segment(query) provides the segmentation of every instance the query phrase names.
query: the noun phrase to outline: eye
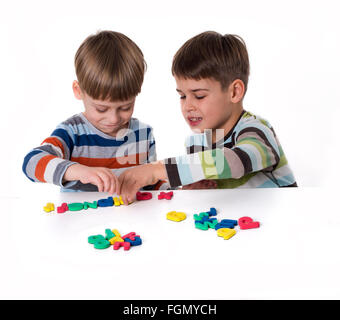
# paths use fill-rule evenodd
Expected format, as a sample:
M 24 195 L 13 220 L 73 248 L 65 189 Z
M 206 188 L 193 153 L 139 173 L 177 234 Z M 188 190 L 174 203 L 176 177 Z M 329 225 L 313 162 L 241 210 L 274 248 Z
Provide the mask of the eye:
M 131 108 L 131 106 L 125 108 L 121 108 L 121 111 L 125 112 L 130 110 Z
M 185 99 L 187 97 L 185 96 L 180 96 L 180 99 Z
M 204 98 L 206 97 L 204 96 L 196 96 L 195 98 L 199 100 L 203 99 Z
M 108 110 L 104 109 L 106 110 L 100 109 L 96 109 L 97 112 L 102 113 L 106 112 Z

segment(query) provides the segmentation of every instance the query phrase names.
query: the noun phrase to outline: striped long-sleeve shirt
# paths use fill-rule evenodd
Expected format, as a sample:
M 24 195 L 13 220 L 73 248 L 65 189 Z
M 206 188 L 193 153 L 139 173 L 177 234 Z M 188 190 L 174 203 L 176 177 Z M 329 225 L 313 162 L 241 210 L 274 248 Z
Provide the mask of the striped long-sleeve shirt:
M 50 136 L 44 140 L 40 146 L 35 148 L 28 153 L 24 159 L 22 168 L 24 173 L 31 181 L 52 183 L 61 186 L 63 191 L 98 191 L 97 186 L 90 184 L 84 184 L 79 181 L 75 181 L 63 182 L 63 177 L 67 168 L 73 164 L 77 163 L 91 167 L 105 167 L 111 169 L 117 177 L 126 169 L 138 165 L 151 162 L 157 160 L 155 148 L 155 141 L 152 128 L 136 119 L 137 118 L 131 118 L 128 129 L 126 131 L 124 136 L 119 137 L 112 137 L 102 132 L 92 125 L 82 113 L 80 113 L 71 117 L 57 126 Z M 169 185 L 163 181 L 155 185 L 153 189 L 166 189 Z
M 225 137 L 212 145 L 208 132 L 191 136 L 186 140 L 187 155 L 180 156 L 173 158 L 165 159 L 165 165 L 171 187 L 174 188 L 178 186 L 190 184 L 205 179 L 216 179 L 219 188 L 245 188 L 278 187 L 297 186 L 293 173 L 289 166 L 285 155 L 277 137 L 272 127 L 269 122 L 249 112 L 244 111 L 235 125 Z

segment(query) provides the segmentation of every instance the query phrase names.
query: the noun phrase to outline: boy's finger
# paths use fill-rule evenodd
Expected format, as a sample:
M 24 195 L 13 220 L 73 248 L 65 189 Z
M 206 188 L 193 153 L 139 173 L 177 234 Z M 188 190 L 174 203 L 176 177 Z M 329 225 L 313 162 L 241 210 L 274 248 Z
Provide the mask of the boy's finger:
M 119 186 L 120 186 L 120 182 L 117 176 L 114 175 L 114 180 L 115 182 L 114 191 L 117 195 L 118 194 Z
M 115 183 L 114 179 L 111 179 L 109 189 L 107 192 L 108 192 L 109 196 L 113 196 L 115 188 Z
M 102 191 L 103 189 L 103 182 L 100 177 L 96 175 L 97 176 L 94 176 L 91 182 L 92 183 L 97 186 L 98 190 L 98 192 L 104 192 Z
M 117 195 L 117 189 L 119 182 L 117 177 L 113 174 L 112 173 L 111 183 L 111 187 L 110 191 L 111 195 L 115 194 L 116 193 Z
M 133 202 L 136 196 L 136 194 L 139 190 L 140 188 L 135 184 L 133 185 L 132 185 L 128 194 L 127 197 L 128 202 Z
M 117 176 L 118 183 L 116 189 L 116 193 L 119 195 L 121 195 L 122 191 L 121 188 L 122 190 L 122 180 L 124 180 L 124 171 L 118 178 Z
M 130 202 L 127 197 L 123 196 L 122 195 L 122 200 L 124 204 L 124 205 L 128 205 Z
M 115 177 L 113 173 L 109 170 L 107 171 L 108 181 L 108 189 L 107 191 L 110 196 L 112 196 L 114 194 L 115 188 Z
M 128 203 L 133 202 L 134 196 L 137 193 L 135 192 L 134 191 L 134 186 L 132 182 L 131 184 L 131 179 L 126 179 L 126 176 L 124 175 L 122 180 L 120 181 L 121 185 L 121 193 L 124 204 L 128 205 Z
M 109 175 L 105 172 L 100 172 L 98 173 L 100 177 L 103 181 L 103 192 L 109 192 L 110 188 L 110 179 Z
M 122 199 L 124 204 L 127 205 L 128 203 L 126 196 L 122 191 L 123 191 L 124 181 L 124 173 L 122 173 L 119 177 L 119 183 L 117 193 Z

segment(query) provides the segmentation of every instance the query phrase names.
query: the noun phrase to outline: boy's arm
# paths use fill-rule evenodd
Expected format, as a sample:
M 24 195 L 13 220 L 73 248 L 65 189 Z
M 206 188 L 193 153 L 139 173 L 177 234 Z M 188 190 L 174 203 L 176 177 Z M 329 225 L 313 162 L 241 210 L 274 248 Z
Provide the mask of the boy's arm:
M 89 189 L 89 191 L 109 192 L 111 194 L 115 193 L 119 182 L 117 178 L 110 169 L 102 167 L 89 167 L 70 160 L 74 145 L 74 141 L 71 129 L 64 125 L 59 125 L 49 138 L 45 139 L 39 147 L 35 148 L 26 155 L 22 168 L 26 176 L 33 182 L 39 182 L 52 183 L 65 188 L 76 189 L 83 188 Z
M 270 128 L 264 126 L 262 127 L 245 127 L 238 132 L 236 139 L 236 145 L 232 148 L 225 148 L 209 150 L 167 159 L 158 162 L 140 166 L 131 170 L 127 170 L 120 178 L 121 185 L 119 191 L 123 198 L 128 199 L 132 201 L 135 194 L 142 185 L 155 183 L 159 179 L 168 179 L 171 188 L 194 183 L 206 179 L 227 179 L 232 178 L 237 179 L 251 172 L 261 171 L 263 169 L 272 167 L 279 163 L 279 148 L 273 132 Z
M 72 165 L 77 163 L 69 160 L 72 152 L 74 143 L 68 131 L 64 128 L 59 127 L 52 132 L 51 136 L 44 140 L 40 146 L 33 149 L 25 156 L 22 168 L 24 173 L 31 181 L 36 182 L 52 183 L 61 186 L 66 186 L 62 184 L 62 181 L 65 171 Z
M 256 172 L 268 168 L 275 166 L 280 160 L 278 144 L 273 132 L 270 128 L 263 126 L 249 127 L 242 128 L 237 134 L 236 139 L 236 144 L 231 148 L 224 148 L 209 150 L 178 157 L 166 159 L 164 163 L 171 187 L 190 184 L 205 179 L 227 179 L 231 178 L 238 179 L 252 172 Z

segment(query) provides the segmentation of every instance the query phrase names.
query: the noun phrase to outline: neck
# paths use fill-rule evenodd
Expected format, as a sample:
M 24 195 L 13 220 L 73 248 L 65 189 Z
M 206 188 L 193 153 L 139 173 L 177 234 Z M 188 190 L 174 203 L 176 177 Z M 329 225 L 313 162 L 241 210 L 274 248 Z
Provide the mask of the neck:
M 242 105 L 239 105 L 231 115 L 222 127 L 214 129 L 212 132 L 212 143 L 217 143 L 215 142 L 225 137 L 235 125 L 239 119 L 241 115 L 244 110 Z M 222 129 L 224 131 L 221 133 Z

